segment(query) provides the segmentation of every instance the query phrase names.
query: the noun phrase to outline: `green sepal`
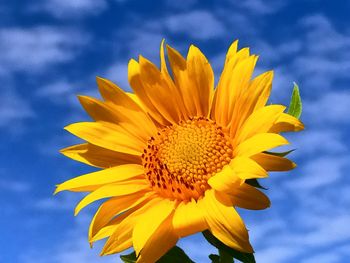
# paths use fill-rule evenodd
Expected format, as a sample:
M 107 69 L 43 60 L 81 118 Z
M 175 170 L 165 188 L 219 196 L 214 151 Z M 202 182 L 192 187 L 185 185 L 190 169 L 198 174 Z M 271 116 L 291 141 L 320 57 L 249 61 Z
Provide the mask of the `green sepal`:
M 299 119 L 301 115 L 302 111 L 302 103 L 301 99 L 298 85 L 294 82 L 294 86 L 290 103 L 287 113 Z
M 264 151 L 263 153 L 272 155 L 281 157 L 285 157 L 286 156 L 296 150 L 294 149 L 291 150 L 283 152 L 276 152 Z
M 159 263 L 180 263 L 178 262 L 185 263 L 194 263 L 179 246 L 175 246 L 171 249 L 156 262 Z M 133 252 L 127 255 L 121 255 L 120 257 L 124 263 L 135 263 L 137 259 L 136 256 L 135 252 Z
M 220 263 L 220 256 L 215 254 L 210 254 L 209 257 L 212 262 L 213 263 Z
M 263 187 L 259 182 L 257 179 L 253 178 L 254 179 L 246 179 L 245 182 L 246 183 L 249 185 L 260 189 L 267 190 L 267 188 Z
M 179 263 L 177 262 L 186 263 L 194 263 L 184 251 L 184 250 L 177 246 L 175 246 L 165 254 L 162 258 L 157 261 L 157 263 Z
M 244 263 L 256 263 L 253 253 L 247 253 L 241 252 L 229 247 L 224 244 L 213 235 L 211 233 L 209 230 L 206 230 L 202 232 L 203 235 L 210 244 L 214 246 L 220 250 L 223 250 L 234 258 L 239 260 Z
M 131 253 L 126 255 L 122 255 L 120 256 L 121 260 L 125 263 L 135 263 L 137 259 L 135 251 L 131 252 Z

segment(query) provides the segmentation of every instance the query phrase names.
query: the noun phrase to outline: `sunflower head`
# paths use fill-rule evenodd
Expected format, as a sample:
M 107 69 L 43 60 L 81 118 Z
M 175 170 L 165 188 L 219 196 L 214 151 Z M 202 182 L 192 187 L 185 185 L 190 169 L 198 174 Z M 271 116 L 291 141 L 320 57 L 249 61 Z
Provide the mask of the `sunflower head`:
M 160 130 L 155 137 L 151 137 L 146 148 L 141 156 L 143 165 L 145 169 L 145 174 L 153 189 L 165 197 L 176 199 L 183 201 L 189 201 L 193 198 L 198 200 L 210 186 L 208 184 L 208 179 L 219 171 L 232 160 L 232 146 L 229 139 L 224 133 L 221 127 L 214 122 L 204 117 L 195 117 L 179 123 L 179 124 L 166 127 Z
M 294 168 L 296 164 L 285 158 L 266 151 L 289 142 L 278 133 L 303 130 L 303 124 L 296 118 L 284 112 L 286 107 L 282 105 L 266 105 L 272 85 L 273 71 L 266 72 L 252 79 L 257 56 L 251 55 L 248 48 L 238 50 L 236 40 L 228 50 L 223 71 L 215 89 L 214 74 L 208 61 L 198 48 L 191 46 L 185 59 L 173 48 L 166 46 L 171 73 L 168 71 L 163 42 L 160 54 L 161 65 L 160 69 L 140 55 L 139 61 L 130 60 L 128 69 L 129 81 L 134 93 L 127 93 L 111 82 L 102 78 L 96 78 L 103 100 L 83 96 L 79 97 L 81 103 L 94 121 L 70 124 L 66 129 L 87 142 L 62 149 L 63 154 L 78 161 L 97 167 L 102 170 L 74 178 L 58 185 L 56 192 L 65 190 L 90 193 L 76 206 L 76 213 L 89 204 L 99 199 L 110 198 L 99 207 L 90 225 L 89 238 L 91 243 L 108 237 L 102 252 L 103 255 L 117 253 L 133 246 L 138 257 L 137 262 L 155 262 L 173 246 L 179 238 L 198 232 L 208 230 L 225 245 L 243 252 L 252 252 L 247 230 L 235 208 L 264 209 L 270 205 L 269 199 L 258 189 L 249 184 L 249 180 L 267 177 L 269 171 L 285 171 Z

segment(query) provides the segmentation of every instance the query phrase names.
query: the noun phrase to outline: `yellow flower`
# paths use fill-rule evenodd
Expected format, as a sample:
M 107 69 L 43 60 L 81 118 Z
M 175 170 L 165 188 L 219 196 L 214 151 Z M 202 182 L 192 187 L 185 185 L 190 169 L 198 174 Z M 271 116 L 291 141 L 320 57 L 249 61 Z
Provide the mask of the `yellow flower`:
M 67 190 L 77 192 L 91 192 L 76 206 L 76 214 L 84 207 L 99 199 L 110 198 L 100 206 L 91 223 L 89 231 L 90 242 L 108 238 L 101 254 L 106 255 L 120 252 L 132 246 L 139 256 L 137 262 L 154 262 L 176 244 L 179 238 L 207 230 L 226 245 L 243 252 L 253 252 L 244 223 L 234 208 L 261 209 L 269 207 L 270 201 L 262 192 L 246 183 L 247 179 L 268 177 L 268 171 L 285 171 L 295 167 L 294 163 L 285 158 L 269 154 L 264 151 L 289 143 L 278 133 L 288 131 L 297 131 L 303 129 L 303 124 L 297 119 L 285 113 L 285 105 L 266 105 L 272 85 L 273 72 L 269 71 L 251 79 L 257 59 L 257 55 L 250 55 L 248 47 L 237 51 L 237 40 L 228 50 L 223 71 L 214 91 L 214 74 L 208 61 L 198 48 L 190 46 L 186 60 L 175 49 L 166 46 L 171 72 L 168 71 L 162 42 L 160 53 L 161 64 L 160 69 L 142 56 L 136 61 L 132 59 L 129 63 L 128 78 L 135 94 L 127 93 L 108 80 L 96 78 L 103 101 L 84 96 L 79 97 L 81 104 L 95 122 L 82 122 L 69 125 L 65 129 L 87 142 L 63 149 L 61 153 L 73 159 L 103 169 L 98 171 L 71 179 L 57 186 L 56 192 Z

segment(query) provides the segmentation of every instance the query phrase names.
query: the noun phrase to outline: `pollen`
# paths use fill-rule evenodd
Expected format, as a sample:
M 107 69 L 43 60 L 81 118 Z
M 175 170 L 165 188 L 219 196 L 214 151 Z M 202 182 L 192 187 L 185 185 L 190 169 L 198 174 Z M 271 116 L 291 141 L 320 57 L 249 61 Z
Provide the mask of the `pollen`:
M 142 163 L 144 167 L 146 177 L 150 183 L 151 187 L 162 196 L 172 199 L 186 200 L 197 199 L 202 196 L 209 187 L 207 180 L 221 170 L 232 158 L 233 150 L 229 139 L 224 132 L 222 128 L 214 122 L 203 117 L 198 117 L 161 129 L 155 137 L 151 137 L 142 155 Z

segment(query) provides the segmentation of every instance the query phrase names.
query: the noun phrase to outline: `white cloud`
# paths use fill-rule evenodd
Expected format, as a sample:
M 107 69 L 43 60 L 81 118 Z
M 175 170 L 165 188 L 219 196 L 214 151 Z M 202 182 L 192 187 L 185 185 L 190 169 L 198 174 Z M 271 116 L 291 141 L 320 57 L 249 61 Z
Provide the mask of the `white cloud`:
M 36 94 L 41 97 L 51 97 L 56 96 L 60 97 L 65 95 L 68 94 L 66 93 L 71 94 L 72 90 L 76 90 L 75 89 L 71 87 L 74 86 L 66 80 L 57 80 L 57 81 L 50 83 L 50 84 L 43 87 L 36 91 Z
M 166 0 L 166 6 L 173 9 L 175 8 L 178 9 L 188 9 L 190 8 L 197 3 L 197 0 L 179 0 L 175 1 L 171 0 Z
M 350 215 L 334 215 L 330 216 L 329 214 L 318 215 L 314 215 L 306 217 L 312 222 L 313 218 L 316 218 L 313 222 L 313 229 L 309 232 L 300 233 L 299 237 L 295 240 L 300 244 L 308 246 L 313 246 L 317 247 L 328 246 L 328 247 L 332 244 L 336 244 L 340 242 L 345 241 L 350 239 L 350 231 L 348 227 L 348 223 L 350 219 Z M 291 235 L 291 239 L 293 239 L 293 235 Z
M 166 29 L 172 33 L 176 33 L 185 34 L 195 39 L 204 40 L 216 38 L 224 36 L 226 30 L 224 25 L 213 13 L 206 11 L 195 10 L 187 13 L 182 13 L 175 15 L 170 16 L 166 18 L 164 22 L 166 26 Z
M 305 32 L 304 36 L 299 37 L 302 42 L 302 54 L 296 57 L 292 63 L 290 69 L 300 78 L 302 78 L 303 85 L 307 86 L 309 90 L 328 90 L 332 88 L 336 80 L 343 79 L 349 79 L 348 73 L 350 69 L 350 64 L 349 60 L 350 56 L 350 33 L 342 32 L 335 28 L 331 21 L 326 16 L 319 14 L 308 16 L 300 20 L 299 25 L 301 31 Z
M 324 253 L 321 253 L 310 257 L 301 261 L 301 263 L 340 263 L 341 261 L 341 256 L 334 253 L 328 252 Z
M 350 109 L 349 105 L 350 97 L 350 91 L 330 91 L 324 94 L 317 100 L 310 101 L 305 99 L 304 104 L 305 105 L 304 110 L 305 118 L 313 124 L 317 124 L 323 126 L 328 126 L 336 124 L 346 124 L 350 122 Z
M 161 29 L 154 30 L 154 25 L 152 21 L 148 23 L 144 22 L 146 28 L 136 29 L 124 28 L 118 33 L 117 39 L 119 36 L 119 34 L 128 35 L 124 46 L 118 46 L 125 49 L 124 56 L 126 58 L 123 63 L 119 57 L 118 62 L 113 64 L 108 68 L 118 65 L 123 64 L 127 67 L 128 60 L 131 58 L 137 59 L 140 54 L 153 62 L 159 62 L 159 50 L 162 39 L 167 37 Z M 113 68 L 110 69 L 113 70 Z
M 86 84 L 72 82 L 72 83 L 65 79 L 58 79 L 54 81 L 39 88 L 35 91 L 35 95 L 40 99 L 44 98 L 49 100 L 54 103 L 59 105 L 72 106 L 76 109 L 79 104 L 77 97 L 78 94 L 86 94 L 82 93 L 82 87 Z M 91 90 L 96 87 L 97 86 L 92 86 Z
M 89 221 L 91 220 L 91 216 L 85 216 L 81 215 L 75 219 L 74 229 L 61 229 L 67 231 L 64 240 L 60 241 L 59 245 L 51 247 L 50 249 L 41 251 L 35 250 L 27 251 L 20 256 L 21 262 L 26 263 L 65 263 L 78 262 L 101 263 L 113 263 L 120 258 L 116 255 L 101 257 L 99 256 L 99 252 L 101 248 L 100 244 L 92 249 L 90 249 L 89 244 L 87 238 L 87 233 Z M 62 228 L 66 227 L 63 224 Z
M 47 27 L 42 26 L 27 29 L 18 27 L 1 29 L 0 32 L 0 50 L 7 50 L 0 57 L 0 73 L 9 73 L 13 71 L 24 71 L 31 73 L 45 69 L 49 66 L 55 65 L 55 64 L 72 60 L 77 54 L 79 49 L 89 41 L 87 35 L 79 31 L 65 28 Z
M 126 91 L 131 91 L 130 86 L 128 80 L 128 67 L 127 63 L 115 63 L 110 66 L 104 73 L 102 73 L 101 77 L 106 78 L 110 80 L 116 84 L 121 88 Z
M 97 15 L 104 11 L 108 6 L 106 0 L 101 0 L 97 1 L 91 0 L 45 0 L 30 6 L 29 10 L 33 12 L 43 11 L 48 13 L 57 18 L 63 19 L 70 18 L 79 18 L 84 17 L 88 15 Z
M 193 261 L 198 262 L 208 262 L 211 260 L 207 257 L 211 254 L 216 254 L 218 253 L 216 248 L 209 244 L 202 235 L 203 234 L 200 233 L 193 235 L 180 239 L 177 245 L 182 248 L 185 252 Z
M 0 188 L 1 192 L 3 192 L 21 194 L 30 190 L 31 189 L 31 185 L 29 183 L 22 181 L 5 178 L 1 174 L 2 178 L 0 180 Z
M 42 210 L 46 212 L 51 211 L 55 211 L 64 210 L 71 211 L 73 215 L 74 206 L 75 207 L 79 201 L 85 195 L 79 194 L 77 194 L 73 195 L 68 193 L 66 194 L 60 193 L 62 194 L 56 195 L 52 195 L 48 197 L 41 199 L 40 199 L 35 202 L 34 201 L 33 207 L 36 209 Z M 53 190 L 51 191 L 54 191 L 54 187 Z
M 302 170 L 302 174 L 296 178 L 298 179 L 288 182 L 287 186 L 294 190 L 298 189 L 298 191 L 312 190 L 316 188 L 329 185 L 339 180 L 343 175 L 343 171 L 350 159 L 349 155 L 336 156 L 338 155 L 331 156 L 321 155 L 321 157 L 311 159 L 311 160 L 303 164 Z
M 1 84 L 4 85 L 0 87 L 1 92 L 0 101 L 0 128 L 5 131 L 5 130 L 17 135 L 23 133 L 23 122 L 30 118 L 34 118 L 35 114 L 31 106 L 28 101 L 24 99 L 21 95 L 18 94 L 10 82 L 5 81 Z
M 36 251 L 38 250 L 25 251 L 20 257 L 22 263 L 65 263 L 78 262 L 101 263 L 109 263 L 122 262 L 118 254 L 108 256 L 100 257 L 99 253 L 103 247 L 104 241 L 102 241 L 95 243 L 93 249 L 90 249 L 87 237 L 88 228 L 92 215 L 87 213 L 83 213 L 74 218 L 74 223 L 73 228 L 65 229 L 66 233 L 63 240 L 60 242 L 59 246 L 53 246 L 48 250 Z M 211 246 L 200 234 L 181 239 L 178 245 L 182 247 L 189 256 L 196 262 L 209 262 L 208 255 L 211 253 L 217 253 L 216 249 Z M 130 253 L 130 249 L 121 253 L 122 254 Z M 67 204 L 71 204 L 71 201 L 67 201 Z M 66 226 L 60 226 L 63 228 Z M 48 208 L 42 207 L 44 209 Z
M 286 5 L 286 2 L 282 1 L 270 0 L 271 1 L 255 0 L 248 0 L 244 1 L 236 1 L 232 2 L 233 4 L 234 5 L 243 8 L 243 9 L 251 12 L 254 14 L 258 14 L 265 15 L 275 13 L 280 10 L 280 9 Z
M 300 134 L 300 136 L 293 136 L 293 147 L 298 149 L 292 154 L 299 156 L 317 156 L 325 154 L 332 154 L 346 153 L 348 149 L 346 145 L 344 144 L 344 140 L 340 131 L 333 129 L 330 128 L 326 129 L 320 129 L 314 128 L 309 130 L 307 129 Z
M 286 262 L 292 257 L 296 254 L 300 252 L 300 248 L 299 248 L 295 246 L 287 245 L 289 246 L 276 245 L 278 246 L 273 246 L 257 251 L 256 252 L 256 258 L 257 262 Z

